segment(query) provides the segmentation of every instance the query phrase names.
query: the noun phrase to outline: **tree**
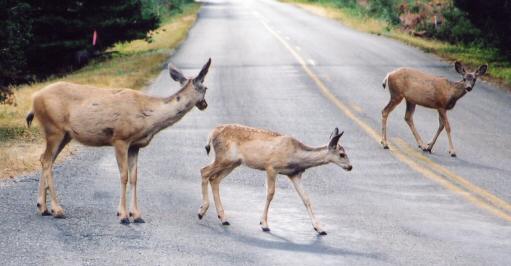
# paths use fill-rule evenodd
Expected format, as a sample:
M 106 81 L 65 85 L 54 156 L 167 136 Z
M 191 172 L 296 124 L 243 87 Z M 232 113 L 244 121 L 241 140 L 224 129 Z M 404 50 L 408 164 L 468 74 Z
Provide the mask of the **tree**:
M 0 104 L 8 94 L 7 85 L 30 80 L 32 76 L 43 77 L 52 74 L 68 70 L 73 67 L 77 54 L 84 51 L 103 51 L 116 42 L 144 38 L 150 30 L 155 29 L 158 25 L 159 19 L 155 13 L 143 8 L 142 0 L 114 0 L 110 1 L 96 0 L 0 0 Z M 98 41 L 96 46 L 92 46 L 92 35 L 95 30 L 98 35 Z
M 33 73 L 48 74 L 72 65 L 78 52 L 84 50 L 104 50 L 116 42 L 144 38 L 149 30 L 156 28 L 160 20 L 154 13 L 143 12 L 142 4 L 140 0 L 113 1 L 93 0 L 78 1 L 74 0 L 33 0 L 34 4 L 32 11 L 33 23 L 33 44 L 27 51 L 30 63 L 29 68 Z M 92 47 L 92 36 L 94 31 L 97 32 L 98 40 L 96 46 Z
M 490 46 L 499 48 L 507 58 L 511 59 L 511 0 L 455 0 L 454 3 L 458 8 L 468 13 L 468 18 L 475 26 L 479 28 L 484 37 L 486 43 Z
M 12 94 L 7 85 L 23 79 L 23 69 L 25 69 L 27 64 L 27 58 L 24 52 L 28 48 L 31 37 L 31 21 L 28 15 L 30 7 L 26 2 L 9 1 L 0 1 L 0 88 L 0 103 L 8 100 Z

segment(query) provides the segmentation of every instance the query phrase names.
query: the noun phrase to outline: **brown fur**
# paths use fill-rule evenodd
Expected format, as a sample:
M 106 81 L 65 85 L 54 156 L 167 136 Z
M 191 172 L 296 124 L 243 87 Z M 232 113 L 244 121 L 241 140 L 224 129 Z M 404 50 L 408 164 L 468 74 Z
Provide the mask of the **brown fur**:
M 384 148 L 388 148 L 386 133 L 386 124 L 387 118 L 390 113 L 404 98 L 406 102 L 406 109 L 405 120 L 409 126 L 416 140 L 419 147 L 425 151 L 431 151 L 436 141 L 438 136 L 445 126 L 448 135 L 449 145 L 449 152 L 452 156 L 456 156 L 451 138 L 450 127 L 447 117 L 447 111 L 453 108 L 458 100 L 474 87 L 477 78 L 486 72 L 487 66 L 483 65 L 476 72 L 466 73 L 462 64 L 456 61 L 455 66 L 457 72 L 463 75 L 463 80 L 458 82 L 452 82 L 445 78 L 435 76 L 410 68 L 400 68 L 389 73 L 384 80 L 383 87 L 388 87 L 391 97 L 389 102 L 382 112 L 382 144 Z M 439 114 L 439 128 L 431 143 L 425 146 L 422 139 L 416 130 L 413 121 L 413 115 L 416 105 L 420 105 L 428 108 L 437 109 Z
M 222 179 L 238 166 L 244 165 L 254 169 L 266 171 L 267 175 L 267 199 L 261 223 L 263 230 L 268 232 L 267 216 L 269 205 L 273 197 L 275 189 L 276 176 L 280 174 L 288 176 L 294 184 L 297 191 L 302 198 L 312 220 L 314 228 L 323 235 L 325 232 L 320 227 L 318 222 L 314 216 L 308 196 L 301 186 L 301 176 L 304 171 L 309 168 L 329 163 L 334 163 L 349 171 L 352 167 L 343 147 L 337 144 L 341 135 L 336 128 L 329 145 L 316 148 L 310 147 L 289 136 L 267 130 L 232 124 L 217 126 L 209 135 L 207 150 L 212 146 L 215 153 L 215 159 L 211 164 L 201 169 L 203 201 L 198 215 L 201 219 L 209 207 L 208 188 L 208 183 L 211 185 L 218 216 L 224 225 L 229 223 L 225 220 L 224 211 L 220 200 L 219 185 Z
M 209 60 L 195 79 L 187 79 L 177 70 L 171 68 L 171 74 L 174 80 L 178 81 L 183 85 L 182 89 L 172 96 L 164 98 L 151 96 L 129 89 L 107 89 L 65 82 L 58 82 L 50 85 L 37 92 L 33 96 L 33 110 L 27 115 L 27 123 L 29 127 L 34 115 L 40 123 L 46 137 L 46 149 L 41 158 L 43 172 L 39 185 L 38 209 L 41 214 L 47 213 L 46 200 L 46 191 L 50 190 L 52 212 L 55 217 L 63 217 L 63 210 L 58 203 L 53 181 L 52 167 L 57 156 L 67 143 L 73 139 L 85 145 L 92 146 L 114 146 L 121 179 L 121 195 L 118 212 L 122 223 L 129 223 L 126 205 L 126 187 L 129 177 L 131 192 L 131 215 L 135 222 L 143 222 L 137 203 L 136 185 L 137 181 L 137 161 L 139 149 L 148 145 L 155 134 L 178 121 L 195 106 L 202 110 L 207 106 L 204 97 L 206 90 L 202 83 L 210 64 Z

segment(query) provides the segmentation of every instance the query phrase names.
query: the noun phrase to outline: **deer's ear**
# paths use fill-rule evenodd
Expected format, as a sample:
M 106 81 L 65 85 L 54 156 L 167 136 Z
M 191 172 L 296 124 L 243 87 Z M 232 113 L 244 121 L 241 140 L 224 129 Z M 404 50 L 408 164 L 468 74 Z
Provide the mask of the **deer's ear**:
M 337 142 L 338 144 L 339 139 L 342 135 L 344 133 L 339 134 L 339 131 L 336 127 L 332 133 L 330 141 L 328 145 L 328 148 L 331 149 L 335 149 L 337 146 Z
M 488 65 L 486 64 L 482 65 L 481 65 L 478 70 L 477 70 L 475 74 L 477 75 L 475 76 L 481 76 L 485 74 L 488 68 Z
M 196 78 L 195 77 L 194 82 L 203 83 L 205 77 L 208 72 L 211 62 L 211 58 L 209 58 L 207 62 L 202 68 L 200 72 Z
M 459 74 L 464 75 L 465 75 L 465 70 L 462 64 L 460 63 L 462 62 L 456 61 L 455 64 L 455 69 Z
M 169 65 L 169 71 L 170 75 L 173 80 L 178 82 L 182 84 L 184 84 L 186 81 L 187 80 L 181 72 L 182 71 L 180 71 L 171 65 Z

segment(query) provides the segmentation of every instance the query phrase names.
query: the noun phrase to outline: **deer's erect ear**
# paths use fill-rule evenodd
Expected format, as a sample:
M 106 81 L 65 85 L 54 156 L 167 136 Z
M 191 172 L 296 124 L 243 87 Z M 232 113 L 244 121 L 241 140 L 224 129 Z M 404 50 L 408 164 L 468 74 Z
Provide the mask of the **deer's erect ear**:
M 455 69 L 459 74 L 464 75 L 465 75 L 465 70 L 462 64 L 460 63 L 462 62 L 456 61 L 455 64 Z
M 342 136 L 343 132 L 340 135 L 338 128 L 335 128 L 333 132 L 332 133 L 330 141 L 328 147 L 330 149 L 335 149 L 337 147 L 337 143 L 338 143 L 340 137 Z
M 488 65 L 486 64 L 482 65 L 481 65 L 478 70 L 477 70 L 475 74 L 477 75 L 475 76 L 481 76 L 485 74 L 488 68 Z
M 178 82 L 182 84 L 184 84 L 186 81 L 187 80 L 181 72 L 173 66 L 171 65 L 169 65 L 169 71 L 170 75 L 173 80 Z
M 209 58 L 207 62 L 202 68 L 200 72 L 196 78 L 195 77 L 194 82 L 204 83 L 203 82 L 205 77 L 208 72 L 211 62 L 211 58 Z

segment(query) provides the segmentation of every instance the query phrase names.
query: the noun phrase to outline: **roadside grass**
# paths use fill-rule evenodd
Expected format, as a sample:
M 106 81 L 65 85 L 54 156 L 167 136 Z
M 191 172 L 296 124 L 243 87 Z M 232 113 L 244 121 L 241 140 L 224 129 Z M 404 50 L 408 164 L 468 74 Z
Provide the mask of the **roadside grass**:
M 280 0 L 282 1 L 296 5 L 315 14 L 331 18 L 339 21 L 345 25 L 360 31 L 390 37 L 421 49 L 426 52 L 433 53 L 447 60 L 458 60 L 462 62 L 470 68 L 474 69 L 483 64 L 489 64 L 489 68 L 487 74 L 484 79 L 489 80 L 507 89 L 511 88 L 511 62 L 502 57 L 496 49 L 489 49 L 466 45 L 457 45 L 437 40 L 417 37 L 404 32 L 399 29 L 392 26 L 382 19 L 370 17 L 354 8 L 345 8 L 337 6 L 328 1 L 322 2 L 310 2 L 306 0 Z
M 0 105 L 0 179 L 14 176 L 23 172 L 32 171 L 40 167 L 38 159 L 44 148 L 44 141 L 42 135 L 39 131 L 39 127 L 36 122 L 31 129 L 26 127 L 25 117 L 31 108 L 31 95 L 36 91 L 54 82 L 63 80 L 77 83 L 94 85 L 100 87 L 125 88 L 140 89 L 146 86 L 161 70 L 170 53 L 186 36 L 188 31 L 195 21 L 200 5 L 195 3 L 182 6 L 183 12 L 164 18 L 161 26 L 157 29 L 150 33 L 153 41 L 149 43 L 143 40 L 137 40 L 130 42 L 120 43 L 109 49 L 105 55 L 94 60 L 83 68 L 67 75 L 62 77 L 53 77 L 43 81 L 13 88 L 16 101 L 16 105 Z M 70 154 L 75 147 L 65 148 L 62 158 Z

